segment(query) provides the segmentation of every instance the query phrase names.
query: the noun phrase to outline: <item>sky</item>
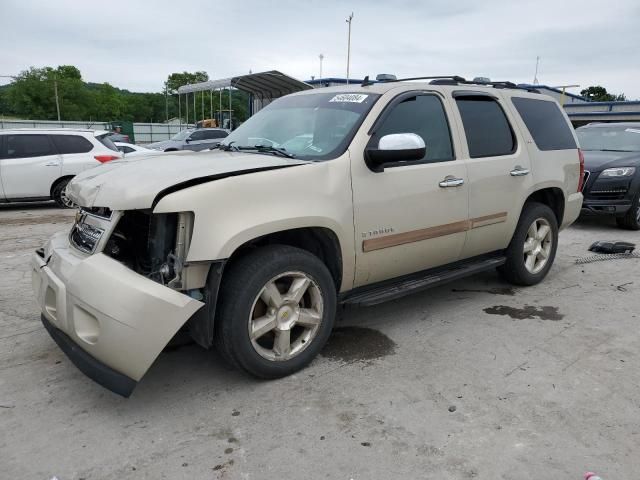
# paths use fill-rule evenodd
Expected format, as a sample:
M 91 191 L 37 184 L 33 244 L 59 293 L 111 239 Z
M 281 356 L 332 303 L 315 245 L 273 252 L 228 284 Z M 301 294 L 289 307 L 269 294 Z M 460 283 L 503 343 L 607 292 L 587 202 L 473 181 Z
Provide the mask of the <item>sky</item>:
M 538 83 L 552 86 L 574 84 L 582 87 L 567 90 L 578 94 L 581 88 L 598 84 L 615 93 L 625 93 L 628 99 L 640 99 L 640 3 L 636 0 L 533 0 L 384 0 L 324 0 L 320 1 L 290 0 L 237 0 L 222 2 L 209 0 L 92 2 L 63 0 L 0 0 L 0 75 L 14 75 L 32 66 L 76 65 L 86 81 L 110 84 L 133 91 L 161 91 L 168 75 L 173 72 L 204 70 L 214 79 L 274 69 L 303 80 L 319 76 L 320 54 L 324 54 L 323 77 L 346 77 L 347 54 L 347 16 L 353 12 L 351 47 L 351 79 L 388 72 L 399 77 L 457 74 L 469 78 L 480 76 L 523 83 L 533 83 L 537 56 L 539 60 Z M 11 80 L 0 77 L 0 85 Z

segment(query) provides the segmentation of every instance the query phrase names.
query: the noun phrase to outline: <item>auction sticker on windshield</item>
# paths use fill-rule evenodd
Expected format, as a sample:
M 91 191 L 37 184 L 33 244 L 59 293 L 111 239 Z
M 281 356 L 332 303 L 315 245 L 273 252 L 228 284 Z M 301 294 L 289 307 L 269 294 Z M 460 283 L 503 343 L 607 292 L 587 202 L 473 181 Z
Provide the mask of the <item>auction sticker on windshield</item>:
M 338 94 L 329 100 L 329 102 L 342 102 L 361 103 L 369 96 L 366 94 Z

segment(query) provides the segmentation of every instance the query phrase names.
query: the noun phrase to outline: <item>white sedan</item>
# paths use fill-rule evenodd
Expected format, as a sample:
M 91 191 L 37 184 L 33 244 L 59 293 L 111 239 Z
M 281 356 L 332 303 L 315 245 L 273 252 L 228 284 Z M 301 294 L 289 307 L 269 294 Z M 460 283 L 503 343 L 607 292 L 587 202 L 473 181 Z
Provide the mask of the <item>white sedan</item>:
M 155 150 L 149 149 L 142 146 L 137 145 L 129 143 L 121 142 L 113 142 L 119 151 L 125 154 L 126 158 L 134 156 L 146 155 L 150 154 L 159 153 Z

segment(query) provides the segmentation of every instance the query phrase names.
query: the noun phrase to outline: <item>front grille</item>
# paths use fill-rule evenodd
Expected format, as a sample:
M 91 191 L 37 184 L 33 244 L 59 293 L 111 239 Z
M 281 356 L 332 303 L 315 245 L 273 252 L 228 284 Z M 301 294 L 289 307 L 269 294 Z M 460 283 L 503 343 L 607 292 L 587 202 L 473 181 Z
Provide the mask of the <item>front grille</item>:
M 588 195 L 590 197 L 595 199 L 604 200 L 620 200 L 624 199 L 627 193 L 627 188 L 611 188 L 609 189 L 591 190 Z
M 85 223 L 82 220 L 73 225 L 69 238 L 74 247 L 83 252 L 89 254 L 93 253 L 104 231 L 101 229 Z

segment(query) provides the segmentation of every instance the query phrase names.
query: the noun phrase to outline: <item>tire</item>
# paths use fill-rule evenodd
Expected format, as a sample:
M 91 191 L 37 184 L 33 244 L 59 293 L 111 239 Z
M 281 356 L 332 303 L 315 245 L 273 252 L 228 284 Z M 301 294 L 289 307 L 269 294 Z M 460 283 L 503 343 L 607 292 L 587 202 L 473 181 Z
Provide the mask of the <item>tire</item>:
M 525 204 L 513 237 L 506 251 L 506 263 L 497 269 L 508 282 L 516 285 L 525 286 L 535 285 L 544 279 L 552 265 L 555 258 L 558 242 L 558 225 L 554 212 L 546 205 L 535 202 Z M 549 227 L 541 232 L 542 227 Z M 544 238 L 538 238 L 544 234 Z
M 618 227 L 629 230 L 633 230 L 635 231 L 640 230 L 640 194 L 635 197 L 631 207 L 626 213 L 623 217 L 616 217 L 616 222 Z
M 322 261 L 305 250 L 287 246 L 274 245 L 260 248 L 241 258 L 229 266 L 222 283 L 218 297 L 220 303 L 217 311 L 214 340 L 217 350 L 233 365 L 258 378 L 271 379 L 287 376 L 305 367 L 320 351 L 329 337 L 335 320 L 337 297 L 335 284 L 329 271 Z
M 71 179 L 72 178 L 65 178 L 56 183 L 53 188 L 52 193 L 52 198 L 60 208 L 75 208 L 76 206 L 66 195 L 66 188 Z

